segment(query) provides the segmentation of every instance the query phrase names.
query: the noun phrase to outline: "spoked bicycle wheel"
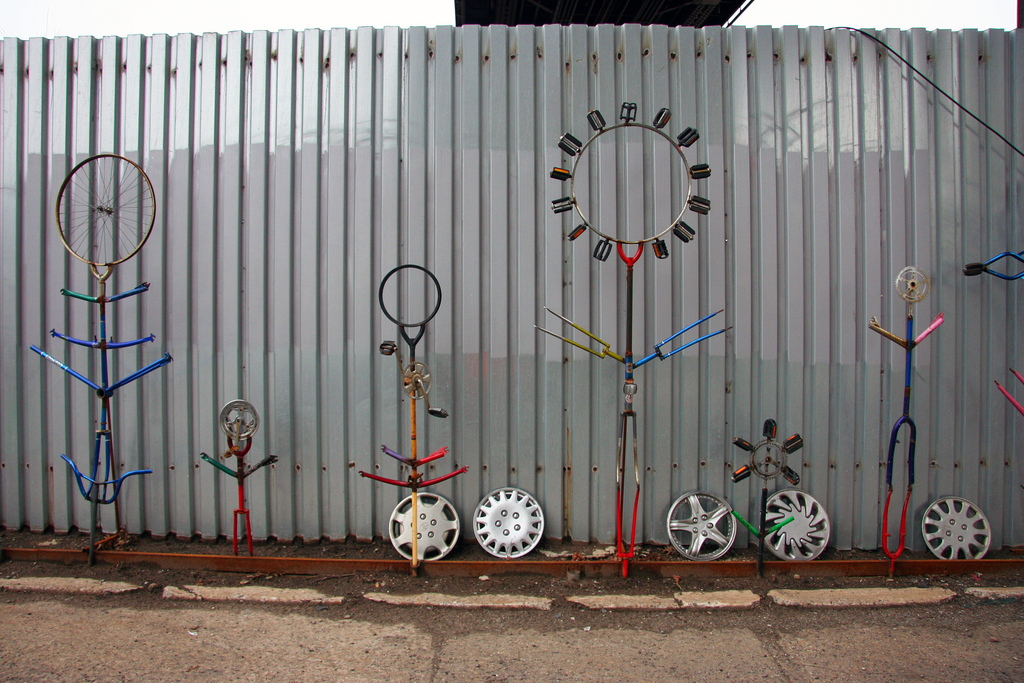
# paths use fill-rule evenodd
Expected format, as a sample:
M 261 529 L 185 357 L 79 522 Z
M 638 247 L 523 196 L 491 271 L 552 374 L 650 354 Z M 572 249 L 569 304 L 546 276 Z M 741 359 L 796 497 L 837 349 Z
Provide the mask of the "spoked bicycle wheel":
M 668 514 L 667 523 L 670 540 L 677 551 L 688 559 L 698 561 L 708 561 L 715 560 L 726 554 L 734 542 L 737 529 L 732 514 L 732 507 L 723 499 L 709 492 L 693 491 L 683 495 L 675 501 Z
M 57 224 L 63 244 L 75 257 L 95 267 L 111 267 L 128 259 L 137 253 L 148 239 L 155 221 L 155 195 L 149 178 L 137 163 L 115 154 L 101 154 L 89 158 L 75 166 L 63 182 L 57 198 L 56 213 Z

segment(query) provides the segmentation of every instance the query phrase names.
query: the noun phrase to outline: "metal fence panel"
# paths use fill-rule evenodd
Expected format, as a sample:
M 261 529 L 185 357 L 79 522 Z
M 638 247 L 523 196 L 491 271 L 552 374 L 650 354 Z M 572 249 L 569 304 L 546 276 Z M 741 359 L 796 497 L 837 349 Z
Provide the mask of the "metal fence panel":
M 255 536 L 282 539 L 387 535 L 389 514 L 405 492 L 361 478 L 359 471 L 399 477 L 379 445 L 408 446 L 408 404 L 392 362 L 376 353 L 379 342 L 397 334 L 376 303 L 380 278 L 401 262 L 426 265 L 438 275 L 445 298 L 419 352 L 433 370 L 432 401 L 451 410 L 448 421 L 420 420 L 420 443 L 452 452 L 427 472 L 432 477 L 466 464 L 470 473 L 435 487 L 456 504 L 468 539 L 476 503 L 492 489 L 513 484 L 534 493 L 545 509 L 548 536 L 607 542 L 615 540 L 615 459 L 622 368 L 538 332 L 534 326 L 564 329 L 546 306 L 622 348 L 626 326 L 623 265 L 591 259 L 593 240 L 566 241 L 572 214 L 552 214 L 549 202 L 565 191 L 547 172 L 568 160 L 555 144 L 566 130 L 585 140 L 591 108 L 614 120 L 622 102 L 636 102 L 641 121 L 668 106 L 674 133 L 693 124 L 702 138 L 687 154 L 715 171 L 701 186 L 714 208 L 694 221 L 699 239 L 686 247 L 672 239 L 667 261 L 645 255 L 637 266 L 634 352 L 641 354 L 682 326 L 721 307 L 729 333 L 637 370 L 641 501 L 638 540 L 668 543 L 665 516 L 676 497 L 695 488 L 723 495 L 748 517 L 757 505 L 758 482 L 732 483 L 728 474 L 743 461 L 731 437 L 755 438 L 767 417 L 807 442 L 791 463 L 831 514 L 835 547 L 878 548 L 889 431 L 902 405 L 903 352 L 867 329 L 870 316 L 898 331 L 907 312 L 892 283 L 903 265 L 917 264 L 932 276 L 932 295 L 917 308 L 920 320 L 944 311 L 946 324 L 916 351 L 912 413 L 920 427 L 909 545 L 923 547 L 918 530 L 923 509 L 939 495 L 966 496 L 989 514 L 995 546 L 1024 543 L 1019 461 L 1024 448 L 1024 422 L 991 384 L 1021 365 L 1021 283 L 962 276 L 961 265 L 1024 246 L 1024 160 L 868 38 L 845 30 L 606 25 L 319 30 L 116 38 L 3 39 L 0 60 L 0 526 L 63 530 L 88 525 L 88 508 L 60 454 L 84 463 L 92 448 L 98 401 L 27 348 L 35 343 L 89 376 L 99 372 L 94 353 L 49 339 L 50 328 L 83 338 L 96 333 L 96 312 L 59 291 L 93 292 L 94 278 L 60 244 L 52 207 L 72 166 L 99 151 L 121 153 L 143 165 L 158 194 L 155 233 L 137 257 L 116 268 L 112 286 L 119 291 L 149 280 L 149 293 L 111 306 L 111 335 L 122 340 L 155 333 L 158 343 L 114 354 L 113 374 L 122 377 L 167 350 L 175 362 L 116 394 L 114 432 L 120 467 L 154 469 L 124 485 L 121 509 L 129 531 L 211 537 L 230 533 L 236 487 L 198 458 L 225 450 L 216 419 L 221 404 L 242 396 L 264 417 L 250 458 L 279 454 L 278 463 L 246 481 Z M 1019 31 L 889 31 L 876 35 L 1019 147 L 1024 130 L 1024 52 Z M 664 154 L 600 140 L 598 162 L 576 194 L 597 222 L 634 233 L 670 223 L 680 207 L 680 179 Z M 906 469 L 898 462 L 894 485 L 901 499 Z

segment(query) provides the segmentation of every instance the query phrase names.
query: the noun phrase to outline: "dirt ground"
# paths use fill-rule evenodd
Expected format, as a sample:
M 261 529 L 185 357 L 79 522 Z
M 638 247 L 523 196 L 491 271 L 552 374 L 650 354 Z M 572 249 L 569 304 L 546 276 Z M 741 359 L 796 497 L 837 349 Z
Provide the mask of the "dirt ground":
M 1024 585 L 1024 572 L 943 576 L 851 577 L 810 577 L 797 573 L 779 576 L 714 578 L 691 576 L 667 578 L 647 577 L 635 572 L 626 577 L 579 578 L 567 573 L 564 578 L 530 574 L 525 563 L 523 573 L 505 573 L 482 580 L 472 578 L 439 576 L 416 576 L 395 572 L 360 573 L 343 576 L 320 576 L 255 574 L 247 575 L 210 571 L 184 571 L 133 565 L 113 566 L 100 563 L 94 566 L 41 563 L 6 563 L 0 566 L 0 575 L 88 577 L 145 583 L 151 587 L 200 583 L 213 586 L 259 585 L 287 588 L 312 586 L 329 595 L 360 594 L 368 590 L 400 594 L 428 591 L 459 595 L 498 592 L 557 598 L 566 594 L 636 594 L 669 596 L 678 591 L 751 590 L 761 595 L 774 588 L 895 587 L 942 586 L 958 592 L 969 586 Z M 262 557 L 301 557 L 339 559 L 402 559 L 386 538 L 368 542 L 255 542 L 254 555 Z M 231 539 L 204 540 L 170 537 L 159 539 L 144 535 L 115 540 L 105 549 L 137 552 L 232 555 Z M 87 549 L 88 535 L 80 533 L 61 534 L 0 530 L 0 547 L 20 548 Z M 552 559 L 579 560 L 614 557 L 614 549 L 604 545 L 563 543 L 548 539 L 519 563 Z M 453 560 L 475 561 L 496 560 L 476 544 L 462 540 L 441 562 Z M 645 546 L 637 546 L 637 560 L 678 561 L 682 559 L 671 546 Z M 819 560 L 885 560 L 883 552 L 850 551 L 840 552 L 829 547 Z M 757 556 L 756 546 L 739 550 L 735 548 L 719 562 L 754 561 Z M 985 559 L 1009 558 L 1024 559 L 1024 552 L 1009 548 L 990 552 Z M 928 552 L 905 552 L 900 559 L 933 559 Z M 239 543 L 240 552 L 245 553 L 244 540 Z M 768 553 L 765 560 L 775 559 Z
M 69 576 L 135 583 L 145 589 L 115 596 L 0 593 L 0 679 L 15 681 L 259 680 L 440 681 L 670 680 L 1015 681 L 1024 682 L 1024 600 L 981 600 L 964 594 L 969 586 L 1024 586 L 1024 573 L 895 577 L 808 577 L 799 575 L 735 578 L 620 576 L 596 578 L 519 573 L 480 577 L 415 576 L 394 571 L 335 575 L 253 574 L 164 569 L 139 564 L 82 564 L 12 561 L 0 563 L 0 578 Z M 679 591 L 747 589 L 763 597 L 776 588 L 883 587 L 935 587 L 952 589 L 958 597 L 940 604 L 876 609 L 799 609 L 783 607 L 763 598 L 753 609 L 733 611 L 592 611 L 565 600 L 567 596 L 615 594 L 670 596 Z M 163 586 L 208 585 L 315 589 L 324 595 L 344 597 L 340 605 L 263 605 L 169 601 L 162 597 Z M 517 594 L 552 598 L 551 610 L 468 610 L 426 607 L 396 607 L 362 598 L 367 592 L 401 594 L 436 592 L 456 595 Z M 257 556 L 398 559 L 388 540 L 367 543 L 257 543 Z M 203 540 L 132 538 L 115 549 L 151 552 L 231 554 L 231 540 Z M 0 547 L 84 549 L 87 536 L 0 530 Z M 461 542 L 445 560 L 492 560 L 476 544 Z M 604 546 L 545 544 L 545 550 L 583 557 L 600 554 Z M 679 560 L 672 547 L 643 547 L 641 559 Z M 881 553 L 827 551 L 826 559 L 882 559 Z M 731 552 L 728 561 L 756 559 L 755 548 Z M 991 556 L 1022 558 L 1009 548 Z M 535 551 L 530 559 L 552 559 Z

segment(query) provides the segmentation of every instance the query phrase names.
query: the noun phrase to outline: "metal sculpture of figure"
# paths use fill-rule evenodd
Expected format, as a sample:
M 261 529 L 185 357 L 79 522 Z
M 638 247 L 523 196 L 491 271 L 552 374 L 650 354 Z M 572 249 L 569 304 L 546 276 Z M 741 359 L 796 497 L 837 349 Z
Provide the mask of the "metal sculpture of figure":
M 913 308 L 915 303 L 921 302 L 929 293 L 930 280 L 922 270 L 914 266 L 906 266 L 898 275 L 895 282 L 897 292 L 907 303 L 906 339 L 901 337 L 881 327 L 877 319 L 873 316 L 869 322 L 869 328 L 905 349 L 905 382 L 902 414 L 893 426 L 889 442 L 886 474 L 887 494 L 882 523 L 883 549 L 890 562 L 890 576 L 894 573 L 895 563 L 905 549 L 906 527 L 906 517 L 915 477 L 916 425 L 910 416 L 910 404 L 912 369 L 912 350 L 945 321 L 941 311 L 928 327 L 915 337 Z M 906 497 L 902 509 L 900 521 L 899 543 L 895 550 L 890 549 L 888 541 L 889 534 L 888 527 L 889 507 L 893 492 L 893 475 L 895 451 L 900 430 L 903 425 L 909 426 L 910 434 L 907 450 L 907 461 L 908 469 Z
M 100 400 L 98 427 L 95 432 L 93 455 L 86 474 L 65 453 L 60 456 L 73 470 L 81 494 L 90 502 L 90 530 L 89 563 L 94 565 L 99 504 L 114 504 L 116 528 L 121 532 L 121 516 L 116 502 L 124 481 L 131 476 L 151 473 L 150 469 L 132 470 L 119 475 L 113 444 L 113 421 L 110 400 L 119 388 L 171 362 L 171 356 L 165 351 L 162 357 L 122 379 L 110 382 L 108 352 L 154 341 L 154 335 L 120 343 L 107 338 L 106 305 L 146 292 L 150 285 L 145 282 L 125 292 L 107 297 L 106 286 L 114 267 L 135 255 L 143 246 L 151 233 L 155 218 L 155 200 L 152 185 L 141 167 L 126 158 L 111 154 L 102 154 L 88 158 L 73 168 L 59 190 L 56 206 L 56 219 L 61 241 L 71 254 L 88 265 L 98 284 L 98 295 L 94 296 L 61 289 L 62 296 L 98 305 L 99 335 L 91 340 L 79 339 L 51 330 L 51 336 L 73 344 L 100 350 L 100 381 L 91 380 L 33 344 L 31 349 L 92 389 Z
M 238 556 L 238 517 L 243 516 L 250 557 L 254 554 L 249 510 L 245 507 L 244 480 L 259 469 L 278 461 L 278 455 L 269 455 L 254 466 L 246 466 L 244 460 L 252 445 L 252 437 L 259 428 L 259 414 L 250 402 L 238 399 L 225 404 L 219 414 L 219 424 L 227 437 L 228 449 L 220 456 L 225 459 L 232 456 L 236 457 L 236 467 L 235 471 L 202 452 L 201 458 L 221 471 L 237 480 L 238 492 L 238 506 L 233 513 L 233 553 Z
M 619 123 L 609 126 L 599 110 L 591 110 L 587 117 L 594 134 L 584 144 L 568 132 L 561 136 L 557 146 L 574 159 L 571 169 L 556 167 L 550 173 L 550 178 L 571 183 L 568 195 L 552 201 L 552 210 L 557 214 L 575 210 L 581 221 L 566 237 L 573 242 L 589 229 L 600 237 L 592 255 L 599 261 L 606 261 L 615 243 L 619 257 L 626 266 L 626 340 L 624 352 L 611 352 L 610 344 L 576 323 L 550 309 L 546 309 L 564 322 L 599 344 L 601 348 L 597 350 L 539 326 L 539 330 L 599 357 L 610 357 L 625 365 L 624 402 L 619 421 L 616 479 L 616 539 L 617 557 L 622 560 L 623 577 L 628 574 L 628 560 L 635 555 L 635 538 L 640 488 L 636 419 L 633 402 L 638 389 L 633 371 L 655 358 L 663 360 L 689 347 L 726 331 L 722 329 L 702 336 L 665 353 L 661 348 L 694 327 L 706 321 L 721 311 L 705 316 L 655 345 L 652 353 L 638 360 L 633 359 L 633 334 L 634 268 L 648 243 L 658 259 L 666 259 L 670 254 L 664 238 L 671 231 L 683 244 L 695 239 L 696 231 L 682 219 L 687 208 L 703 216 L 710 212 L 710 201 L 692 192 L 692 181 L 709 178 L 711 171 L 705 163 L 689 165 L 683 152 L 700 137 L 695 129 L 687 128 L 674 139 L 663 131 L 672 116 L 668 108 L 661 108 L 654 118 L 652 126 L 636 122 L 637 104 L 622 103 Z M 595 143 L 602 135 L 623 133 L 634 131 L 653 134 L 656 140 L 667 141 L 685 169 L 686 195 L 678 214 L 672 222 L 655 234 L 639 236 L 620 235 L 607 229 L 603 230 L 588 218 L 577 199 L 575 183 L 581 161 L 589 149 L 596 149 Z M 630 437 L 632 442 L 635 488 L 628 546 L 624 537 L 623 518 L 626 505 L 626 471 Z M 634 251 L 627 255 L 627 245 Z
M 392 269 L 382 280 L 378 292 L 379 303 L 385 316 L 398 326 L 400 334 L 409 347 L 409 364 L 405 363 L 395 341 L 383 341 L 379 348 L 381 355 L 396 356 L 404 391 L 410 398 L 410 416 L 411 448 L 409 456 L 404 456 L 382 444 L 382 451 L 411 469 L 406 480 L 390 479 L 360 470 L 361 476 L 399 487 L 408 487 L 411 492 L 410 497 L 400 502 L 393 513 L 389 529 L 392 542 L 396 549 L 410 560 L 413 570 L 423 559 L 439 559 L 450 551 L 459 535 L 459 520 L 453 506 L 441 497 L 433 494 L 418 494 L 419 489 L 439 483 L 468 471 L 468 467 L 464 466 L 448 474 L 429 480 L 423 480 L 419 467 L 442 457 L 448 453 L 448 447 L 443 447 L 422 458 L 417 455 L 417 401 L 422 399 L 426 404 L 428 415 L 439 418 L 448 418 L 447 410 L 430 406 L 428 395 L 431 385 L 431 374 L 426 364 L 416 359 L 416 347 L 424 335 L 427 323 L 438 313 L 443 295 L 435 275 L 422 266 L 407 264 Z M 409 319 L 405 316 L 393 314 L 386 302 L 385 289 L 392 277 L 409 275 L 420 273 L 428 279 L 435 294 L 432 306 L 428 306 L 429 312 L 422 319 Z M 392 302 L 392 309 L 401 311 L 404 307 Z M 409 332 L 416 328 L 415 335 Z
M 737 469 L 732 475 L 732 482 L 737 483 L 747 478 L 753 473 L 763 480 L 759 511 L 759 526 L 755 528 L 734 509 L 731 513 L 759 540 L 757 567 L 758 576 L 763 576 L 765 539 L 795 520 L 792 515 L 767 528 L 768 491 L 767 486 L 768 480 L 781 475 L 793 486 L 799 485 L 800 475 L 786 464 L 786 456 L 802 448 L 804 439 L 798 434 L 794 434 L 781 443 L 776 441 L 777 425 L 775 420 L 767 419 L 763 426 L 763 439 L 755 445 L 738 437 L 733 439 L 734 445 L 750 453 L 750 462 Z
M 1013 259 L 1024 265 L 1024 251 L 1016 252 L 1006 251 L 982 263 L 969 263 L 964 266 L 963 270 L 964 276 L 975 276 L 984 273 L 990 274 L 1005 280 L 1019 280 L 1024 279 L 1024 269 L 1017 273 L 1012 275 L 994 270 L 988 266 L 1002 259 Z

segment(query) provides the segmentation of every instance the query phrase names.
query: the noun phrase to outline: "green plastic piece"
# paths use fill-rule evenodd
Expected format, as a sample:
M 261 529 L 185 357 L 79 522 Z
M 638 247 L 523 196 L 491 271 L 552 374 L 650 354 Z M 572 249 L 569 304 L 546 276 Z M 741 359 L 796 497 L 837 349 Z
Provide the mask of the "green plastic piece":
M 223 472 L 234 478 L 236 477 L 236 472 L 232 470 L 228 467 L 218 462 L 209 456 L 205 454 L 201 454 L 201 458 Z
M 98 297 L 88 295 L 75 292 L 65 289 L 61 289 L 60 292 L 62 295 L 82 300 L 93 303 L 98 303 L 99 300 Z
M 794 517 L 791 516 L 771 527 L 766 531 L 767 535 L 770 535 L 777 531 L 789 523 L 794 521 Z
M 760 538 L 760 532 L 751 524 L 745 519 L 734 509 L 732 513 L 749 531 L 757 537 Z M 766 536 L 771 534 L 777 531 L 794 520 L 794 517 L 790 516 L 766 530 Z

